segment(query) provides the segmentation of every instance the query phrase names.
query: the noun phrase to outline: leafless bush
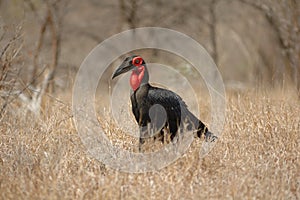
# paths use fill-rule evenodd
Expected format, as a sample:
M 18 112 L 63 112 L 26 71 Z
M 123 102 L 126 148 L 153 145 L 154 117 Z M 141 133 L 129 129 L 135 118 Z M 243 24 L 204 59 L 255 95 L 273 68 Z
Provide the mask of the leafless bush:
M 27 0 L 26 4 L 35 15 L 37 21 L 40 20 L 40 28 L 37 43 L 31 63 L 26 62 L 27 68 L 33 65 L 33 70 L 23 70 L 21 75 L 21 64 L 15 62 L 24 60 L 24 57 L 18 57 L 22 51 L 22 44 L 20 43 L 22 32 L 21 30 L 15 30 L 15 32 L 5 34 L 5 30 L 1 37 L 0 42 L 3 43 L 3 48 L 0 53 L 1 59 L 0 84 L 1 98 L 2 98 L 0 112 L 1 116 L 3 114 L 8 105 L 18 99 L 17 103 L 23 106 L 28 110 L 38 115 L 40 112 L 48 92 L 51 93 L 53 90 L 53 81 L 58 63 L 60 53 L 61 27 L 65 7 L 66 8 L 67 1 L 56 1 L 52 0 L 40 2 L 39 7 L 36 7 L 33 1 Z M 50 63 L 42 62 L 41 53 L 44 48 L 49 48 L 43 44 L 47 42 L 46 34 L 50 35 L 51 53 L 52 57 Z M 26 74 L 30 73 L 28 78 L 24 80 L 24 73 Z
M 20 71 L 21 65 L 18 61 L 20 61 L 20 52 L 22 48 L 21 26 L 11 28 L 13 33 L 14 34 L 10 34 L 10 28 L 3 24 L 2 24 L 1 28 L 2 32 L 2 35 L 0 35 L 0 44 L 3 48 L 0 51 L 0 98 L 1 96 L 0 103 L 0 121 L 6 109 L 9 105 L 15 98 L 16 92 L 16 87 L 19 81 L 18 76 Z

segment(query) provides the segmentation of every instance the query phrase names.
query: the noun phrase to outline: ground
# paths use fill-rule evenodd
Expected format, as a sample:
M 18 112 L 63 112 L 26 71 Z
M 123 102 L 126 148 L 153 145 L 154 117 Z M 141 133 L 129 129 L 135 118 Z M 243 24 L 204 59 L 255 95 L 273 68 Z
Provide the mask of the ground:
M 293 94 L 285 91 L 260 92 L 250 91 L 248 92 L 228 92 L 227 97 L 226 122 L 223 133 L 210 153 L 205 158 L 199 158 L 199 151 L 203 140 L 194 140 L 187 152 L 179 159 L 170 165 L 158 171 L 138 174 L 121 172 L 110 168 L 92 157 L 82 143 L 76 131 L 69 105 L 54 101 L 48 111 L 48 115 L 36 120 L 30 114 L 23 111 L 6 113 L 5 118 L 1 120 L 0 166 L 0 199 L 205 199 L 300 199 L 300 160 L 299 156 L 300 142 L 300 104 Z

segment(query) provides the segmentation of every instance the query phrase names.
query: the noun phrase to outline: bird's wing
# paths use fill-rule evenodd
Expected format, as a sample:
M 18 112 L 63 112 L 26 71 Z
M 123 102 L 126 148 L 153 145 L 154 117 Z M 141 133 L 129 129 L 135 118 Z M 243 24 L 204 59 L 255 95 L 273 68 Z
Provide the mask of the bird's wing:
M 180 96 L 173 92 L 169 90 L 156 87 L 150 87 L 148 94 L 148 98 L 152 105 L 153 104 L 159 104 L 163 106 L 166 111 L 170 116 L 167 117 L 175 117 L 180 119 L 182 110 L 182 108 L 186 108 L 187 110 L 187 107 L 183 100 L 182 100 Z
M 148 94 L 148 98 L 152 103 L 153 104 L 159 104 L 163 106 L 168 114 L 169 120 L 175 120 L 179 122 L 179 123 L 183 120 L 189 124 L 191 125 L 189 129 L 193 129 L 193 128 L 197 129 L 202 122 L 188 110 L 188 108 L 186 104 L 179 95 L 169 90 L 156 87 L 151 87 L 149 90 Z

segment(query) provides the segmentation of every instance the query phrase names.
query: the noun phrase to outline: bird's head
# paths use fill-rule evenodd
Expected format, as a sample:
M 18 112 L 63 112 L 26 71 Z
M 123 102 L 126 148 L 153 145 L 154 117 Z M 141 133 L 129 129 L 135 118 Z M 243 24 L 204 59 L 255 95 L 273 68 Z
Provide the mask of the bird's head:
M 113 74 L 112 79 L 113 79 L 118 76 L 129 71 L 134 70 L 142 70 L 143 67 L 143 70 L 145 66 L 145 62 L 142 57 L 135 55 L 134 56 L 130 56 L 125 59 L 122 63 L 116 70 Z

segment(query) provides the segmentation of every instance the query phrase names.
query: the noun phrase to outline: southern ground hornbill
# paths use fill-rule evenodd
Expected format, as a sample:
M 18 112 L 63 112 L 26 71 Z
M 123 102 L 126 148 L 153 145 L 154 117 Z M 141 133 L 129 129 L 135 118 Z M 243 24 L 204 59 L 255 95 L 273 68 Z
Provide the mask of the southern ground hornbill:
M 182 124 L 185 124 L 185 128 L 190 131 L 195 131 L 199 139 L 203 133 L 205 136 L 206 140 L 214 141 L 217 137 L 213 135 L 203 123 L 188 110 L 187 106 L 180 96 L 169 90 L 151 86 L 149 83 L 149 76 L 145 61 L 139 56 L 134 55 L 126 58 L 113 74 L 112 79 L 126 72 L 131 71 L 130 82 L 132 90 L 131 99 L 132 107 L 132 111 L 140 128 L 139 150 L 141 150 L 141 145 L 144 141 L 144 137 L 149 137 L 149 124 L 154 124 L 153 120 L 153 116 L 157 116 L 155 124 L 157 132 L 163 137 L 163 128 L 168 129 L 172 142 L 179 129 L 182 131 Z M 154 105 L 158 105 L 156 109 L 152 109 Z M 163 123 L 163 126 L 158 125 Z M 165 117 L 161 116 L 165 114 Z M 166 121 L 161 122 L 162 120 Z

